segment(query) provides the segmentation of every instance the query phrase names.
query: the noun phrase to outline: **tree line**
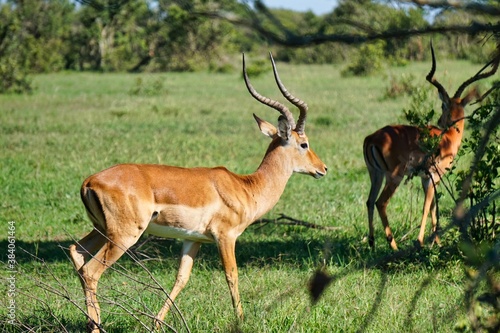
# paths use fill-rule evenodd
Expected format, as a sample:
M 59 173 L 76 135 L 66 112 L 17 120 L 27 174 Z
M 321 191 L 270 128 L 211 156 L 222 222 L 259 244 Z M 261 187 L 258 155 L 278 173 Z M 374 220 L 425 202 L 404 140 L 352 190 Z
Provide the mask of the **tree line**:
M 361 44 L 361 37 L 384 32 L 424 31 L 428 29 L 473 23 L 491 27 L 491 14 L 471 10 L 439 10 L 430 17 L 430 11 L 421 6 L 395 6 L 393 2 L 365 0 L 342 0 L 330 13 L 320 16 L 310 12 L 303 13 L 280 9 L 269 9 L 260 1 L 216 0 L 56 0 L 0 0 L 0 72 L 2 76 L 20 79 L 25 74 L 70 70 L 87 71 L 192 71 L 202 70 L 225 71 L 234 69 L 236 55 L 242 52 L 266 52 L 272 47 L 277 60 L 298 63 L 349 63 L 348 72 L 357 75 L 368 74 L 379 67 L 382 62 L 401 65 L 408 61 L 422 60 L 428 56 L 427 45 L 420 33 L 397 35 L 393 38 L 378 38 L 371 43 Z M 487 40 L 480 44 L 482 34 L 447 33 L 436 37 L 434 42 L 438 49 L 450 58 L 484 61 L 495 45 Z M 332 43 L 317 37 L 332 36 L 349 36 Z M 294 36 L 306 37 L 301 42 L 294 46 Z

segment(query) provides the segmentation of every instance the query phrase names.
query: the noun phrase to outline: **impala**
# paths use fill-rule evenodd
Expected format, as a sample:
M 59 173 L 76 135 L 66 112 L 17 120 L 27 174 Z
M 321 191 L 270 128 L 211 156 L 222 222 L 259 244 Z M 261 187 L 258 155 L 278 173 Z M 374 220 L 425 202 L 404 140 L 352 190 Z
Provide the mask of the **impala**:
M 156 327 L 161 324 L 177 296 L 189 280 L 194 259 L 202 243 L 216 243 L 218 248 L 232 299 L 233 307 L 238 318 L 243 319 L 243 312 L 238 289 L 238 275 L 235 254 L 235 242 L 239 235 L 254 221 L 270 210 L 280 198 L 291 175 L 296 172 L 320 178 L 326 174 L 328 168 L 311 149 L 304 130 L 308 108 L 306 103 L 290 94 L 280 80 L 272 55 L 271 62 L 276 82 L 283 96 L 301 111 L 296 124 L 292 114 L 284 104 L 260 95 L 250 83 L 246 72 L 245 59 L 243 54 L 243 76 L 248 91 L 257 101 L 280 112 L 277 127 L 253 114 L 260 131 L 272 140 L 259 167 L 252 175 L 237 175 L 223 167 L 207 168 L 184 168 L 172 166 L 145 164 L 120 164 L 90 176 L 82 184 L 81 197 L 94 229 L 80 241 L 70 246 L 70 255 L 77 271 L 84 291 L 88 315 L 88 331 L 98 332 L 101 324 L 100 309 L 96 295 L 98 282 L 103 272 L 122 256 L 139 238 L 144 232 L 166 238 L 183 238 L 182 254 L 176 280 L 170 294 L 155 319 Z
M 413 126 L 399 125 L 383 127 L 365 138 L 363 147 L 366 166 L 368 170 L 371 182 L 371 186 L 367 202 L 369 230 L 369 245 L 374 248 L 374 231 L 373 224 L 374 206 L 376 206 L 383 225 L 387 241 L 392 249 L 397 250 L 397 245 L 389 225 L 386 209 L 391 198 L 405 175 L 413 175 L 417 173 L 420 177 L 425 196 L 419 234 L 417 239 L 420 246 L 424 245 L 424 236 L 427 217 L 431 211 L 433 242 L 439 243 L 437 232 L 436 206 L 434 201 L 435 187 L 450 167 L 458 151 L 461 142 L 464 129 L 464 107 L 478 94 L 475 88 L 462 97 L 463 92 L 470 84 L 493 75 L 499 66 L 500 58 L 500 48 L 494 58 L 476 74 L 461 84 L 451 99 L 446 90 L 435 78 L 436 63 L 434 51 L 431 43 L 432 67 L 426 78 L 437 89 L 442 105 L 442 113 L 438 121 L 438 127 L 428 126 L 427 130 L 431 136 L 438 136 L 440 141 L 435 154 L 429 157 L 420 147 L 419 140 L 422 134 L 422 129 Z M 379 195 L 384 177 L 386 181 L 382 191 Z M 488 66 L 492 67 L 490 71 L 482 73 Z

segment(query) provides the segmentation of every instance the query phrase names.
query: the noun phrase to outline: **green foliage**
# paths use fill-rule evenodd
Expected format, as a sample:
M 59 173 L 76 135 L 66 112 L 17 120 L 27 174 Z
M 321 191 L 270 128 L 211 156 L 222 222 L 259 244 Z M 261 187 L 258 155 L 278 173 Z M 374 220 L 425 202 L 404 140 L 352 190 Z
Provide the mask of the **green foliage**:
M 343 70 L 342 75 L 344 76 L 348 76 L 352 75 L 357 76 L 366 76 L 371 75 L 377 73 L 381 71 L 383 67 L 385 41 L 379 41 L 372 43 L 364 44 L 360 46 L 359 51 L 355 59 L 347 68 Z
M 259 59 L 251 61 L 252 62 L 246 65 L 246 70 L 249 77 L 257 77 L 263 74 L 271 71 L 271 69 L 269 65 L 268 60 L 260 59 Z
M 396 8 L 380 1 L 343 0 L 331 13 L 319 16 L 311 12 L 303 13 L 278 9 L 267 9 L 258 2 L 251 8 L 247 2 L 234 0 L 201 0 L 189 1 L 171 0 L 83 1 L 77 6 L 70 0 L 53 1 L 39 0 L 0 1 L 0 44 L 11 45 L 2 51 L 0 45 L 0 62 L 4 63 L 3 70 L 11 82 L 19 82 L 17 90 L 23 90 L 23 77 L 31 73 L 50 72 L 62 70 L 123 71 L 143 72 L 166 71 L 195 71 L 230 72 L 236 67 L 234 62 L 241 52 L 263 53 L 273 48 L 276 59 L 287 62 L 313 64 L 336 63 L 349 63 L 344 75 L 369 75 L 378 71 L 385 65 L 404 65 L 414 60 L 422 60 L 428 55 L 425 39 L 421 36 L 386 40 L 383 45 L 376 43 L 360 46 L 328 43 L 297 48 L 275 45 L 258 32 L 224 20 L 211 17 L 211 13 L 234 15 L 244 21 L 259 22 L 272 33 L 285 39 L 291 32 L 300 36 L 320 36 L 328 34 L 367 36 L 375 31 L 390 31 L 424 28 L 429 24 L 422 9 Z M 436 37 L 436 46 L 447 56 L 483 62 L 494 46 L 492 41 L 486 40 L 483 47 L 477 47 L 476 38 L 459 35 Z M 459 13 L 459 19 L 445 11 L 435 18 L 438 25 L 485 19 L 469 13 Z M 11 72 L 12 64 L 17 68 L 16 73 Z M 3 34 L 9 26 L 9 35 Z
M 152 81 L 147 79 L 145 80 L 141 77 L 137 77 L 134 86 L 130 89 L 129 94 L 136 96 L 159 96 L 159 95 L 163 96 L 167 93 L 164 87 L 164 78 L 158 78 Z
M 27 61 L 25 55 L 19 51 L 22 44 L 18 34 L 20 27 L 19 20 L 10 6 L 2 6 L 0 9 L 0 77 L 2 78 L 0 84 L 0 93 L 8 93 L 12 92 L 17 93 L 32 92 L 32 86 L 31 81 L 28 76 L 29 69 L 25 64 Z
M 489 242 L 484 242 L 473 244 L 466 242 L 461 242 L 460 247 L 468 266 L 466 270 L 465 303 L 467 310 L 467 317 L 458 319 L 454 329 L 459 332 L 497 332 L 500 327 L 500 304 L 498 301 L 500 286 L 500 250 L 499 243 L 493 244 Z
M 405 65 L 410 60 L 422 60 L 426 49 L 422 44 L 422 37 L 413 37 L 389 39 L 388 38 L 384 51 L 389 63 L 396 65 Z M 387 18 L 386 22 L 388 31 L 405 31 L 413 29 L 422 29 L 428 26 L 429 24 L 425 18 L 423 9 L 419 8 L 411 8 L 407 10 L 387 10 Z
M 412 125 L 417 127 L 421 130 L 418 144 L 422 151 L 426 153 L 427 156 L 432 156 L 435 154 L 441 139 L 439 136 L 431 136 L 429 126 L 434 122 L 435 116 L 435 112 L 432 106 L 432 102 L 430 98 L 430 90 L 425 88 L 418 87 L 412 91 L 414 92 L 410 97 L 410 108 L 405 110 L 404 111 L 404 115 L 407 121 Z
M 437 151 L 441 138 L 440 136 L 431 136 L 429 126 L 435 122 L 435 112 L 432 101 L 430 98 L 430 90 L 426 88 L 417 87 L 413 92 L 410 99 L 410 108 L 403 110 L 405 118 L 410 124 L 419 128 L 420 129 L 419 146 L 422 151 L 429 157 L 434 156 Z
M 493 195 L 498 195 L 500 183 L 499 179 L 500 173 L 500 128 L 497 126 L 490 136 L 485 147 L 484 155 L 475 164 L 476 169 L 470 189 L 466 196 L 471 207 L 476 206 L 486 200 L 489 202 L 483 207 L 473 216 L 468 232 L 471 239 L 478 243 L 484 241 L 494 242 L 500 233 L 500 224 L 498 220 L 500 213 L 496 200 L 491 199 Z M 484 139 L 485 128 L 489 123 L 494 115 L 499 113 L 500 105 L 500 90 L 497 89 L 485 104 L 479 108 L 467 118 L 469 126 L 469 130 L 470 134 L 463 140 L 460 155 L 473 155 L 480 150 L 480 147 Z M 468 175 L 468 170 L 463 170 L 458 173 L 458 177 L 457 190 L 460 191 Z
M 225 71 L 231 67 L 224 63 L 224 53 L 235 50 L 233 39 L 237 34 L 234 26 L 224 21 L 217 21 L 201 15 L 195 15 L 196 12 L 212 11 L 225 5 L 228 10 L 237 5 L 231 1 L 204 1 L 198 0 L 189 2 L 180 1 L 171 3 L 161 2 L 158 25 L 161 27 L 159 33 L 152 42 L 154 57 L 148 69 L 157 70 L 182 71 L 196 71 L 208 69 Z
M 19 1 L 15 0 L 7 3 L 0 3 L 2 10 L 10 7 L 10 18 L 2 21 L 10 25 L 10 35 L 5 38 L 14 44 L 0 54 L 0 57 L 18 57 L 23 60 L 19 63 L 25 71 L 37 73 L 55 71 L 63 69 L 65 65 L 64 56 L 67 50 L 67 38 L 71 30 L 71 26 L 73 6 L 68 0 L 54 1 L 29 0 L 25 1 Z
M 416 87 L 413 92 L 410 96 L 410 101 L 408 109 L 403 110 L 406 120 L 412 125 L 421 128 L 429 126 L 435 119 L 435 111 L 433 107 L 433 102 L 430 95 L 431 94 L 431 90 L 427 88 L 420 87 Z
M 327 19 L 330 24 L 337 24 L 333 32 L 366 36 L 377 31 L 393 32 L 424 28 L 428 25 L 423 10 L 411 8 L 407 10 L 399 10 L 375 1 L 344 0 L 339 5 Z M 423 60 L 425 49 L 422 44 L 422 38 L 417 36 L 408 38 L 395 38 L 368 44 L 361 44 L 356 51 L 356 56 L 352 57 L 348 68 L 344 71 L 345 75 L 365 76 L 378 72 L 384 64 L 397 65 L 405 65 L 411 60 Z M 347 24 L 343 25 L 337 23 L 347 21 Z
M 8 57 L 10 58 L 0 58 L 0 76 L 2 79 L 0 82 L 0 94 L 5 93 L 31 93 L 33 89 L 32 81 L 22 66 L 19 66 L 15 59 Z
M 495 39 L 485 36 L 479 40 L 474 36 L 463 34 L 448 34 L 444 35 L 436 36 L 436 40 L 435 49 L 439 49 L 441 53 L 446 54 L 449 59 L 458 59 L 469 60 L 483 65 L 490 57 L 491 53 L 496 46 Z M 489 17 L 482 15 L 476 15 L 472 12 L 466 11 L 447 11 L 445 10 L 437 15 L 434 22 L 435 26 L 473 24 L 473 22 L 492 23 Z
M 399 79 L 391 75 L 389 79 L 389 85 L 386 90 L 384 98 L 396 98 L 404 95 L 413 96 L 414 93 L 417 92 L 417 94 L 422 93 L 417 91 L 419 89 L 414 83 L 416 80 L 415 76 L 411 73 L 403 73 L 399 78 Z

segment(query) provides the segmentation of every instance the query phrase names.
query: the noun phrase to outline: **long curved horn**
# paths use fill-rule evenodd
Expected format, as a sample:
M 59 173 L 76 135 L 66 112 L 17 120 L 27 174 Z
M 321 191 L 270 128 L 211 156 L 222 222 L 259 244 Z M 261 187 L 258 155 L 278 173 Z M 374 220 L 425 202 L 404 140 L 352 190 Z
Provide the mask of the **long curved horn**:
M 436 62 L 434 50 L 433 45 L 431 40 L 430 47 L 431 45 L 432 62 L 432 66 L 430 71 L 426 77 L 426 80 L 436 87 L 443 98 L 445 98 L 449 100 L 449 96 L 445 88 L 436 80 L 434 76 L 436 68 Z
M 243 74 L 245 83 L 247 88 L 249 92 L 255 99 L 263 104 L 273 108 L 279 112 L 284 116 L 285 116 L 288 122 L 292 129 L 295 128 L 295 121 L 292 114 L 289 110 L 284 104 L 261 95 L 255 90 L 249 81 L 248 75 L 246 69 L 245 56 L 243 52 Z
M 488 77 L 494 75 L 497 70 L 499 66 L 500 60 L 500 44 L 497 48 L 496 53 L 490 62 L 489 62 L 474 75 L 474 76 L 467 80 L 459 87 L 454 95 L 454 98 L 457 98 L 461 96 L 466 87 L 467 87 L 474 82 Z M 493 68 L 488 72 L 484 73 L 480 73 L 487 68 L 487 67 L 491 66 Z
M 308 107 L 306 103 L 298 98 L 294 97 L 286 88 L 280 80 L 276 66 L 271 51 L 270 53 L 270 57 L 276 82 L 281 92 L 285 98 L 299 109 L 300 113 L 295 130 L 299 134 L 303 134 L 304 132 L 305 123 L 307 116 Z

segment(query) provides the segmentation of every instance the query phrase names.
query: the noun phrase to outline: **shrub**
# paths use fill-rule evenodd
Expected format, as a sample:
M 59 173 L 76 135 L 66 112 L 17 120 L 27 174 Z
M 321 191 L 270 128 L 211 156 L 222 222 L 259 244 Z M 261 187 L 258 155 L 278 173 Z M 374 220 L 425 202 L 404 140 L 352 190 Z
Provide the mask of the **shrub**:
M 470 188 L 466 196 L 470 207 L 479 206 L 482 202 L 484 205 L 477 209 L 476 213 L 472 217 L 471 222 L 467 229 L 468 237 L 472 240 L 477 243 L 484 241 L 493 242 L 497 237 L 500 231 L 500 224 L 497 220 L 499 214 L 498 207 L 493 197 L 498 190 L 500 184 L 499 180 L 500 170 L 500 130 L 497 125 L 489 134 L 484 150 L 484 154 L 478 158 L 475 164 L 475 171 Z M 472 113 L 468 118 L 469 134 L 464 140 L 459 155 L 473 155 L 480 151 L 480 146 L 483 144 L 486 126 L 490 125 L 494 117 L 498 117 L 500 110 L 500 90 L 497 89 L 485 104 Z M 456 186 L 459 191 L 463 188 L 463 183 L 467 180 L 468 169 L 458 172 L 458 182 Z
M 4 58 L 0 58 L 0 76 L 3 80 L 0 80 L 0 94 L 9 93 L 31 93 L 33 89 L 31 80 L 28 76 L 27 70 L 23 67 L 18 65 L 15 60 L 10 57 L 6 57 Z
M 386 90 L 384 97 L 387 98 L 396 98 L 405 95 L 412 95 L 417 88 L 414 84 L 416 80 L 414 75 L 410 73 L 411 74 L 402 74 L 399 79 L 392 76 L 389 79 L 390 83 Z
M 373 43 L 367 44 L 363 44 L 359 49 L 357 56 L 351 64 L 347 68 L 342 71 L 342 76 L 367 76 L 378 72 L 383 68 L 384 51 L 385 41 L 378 41 Z

